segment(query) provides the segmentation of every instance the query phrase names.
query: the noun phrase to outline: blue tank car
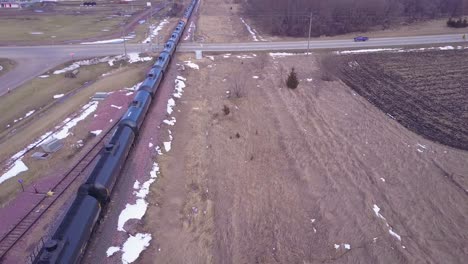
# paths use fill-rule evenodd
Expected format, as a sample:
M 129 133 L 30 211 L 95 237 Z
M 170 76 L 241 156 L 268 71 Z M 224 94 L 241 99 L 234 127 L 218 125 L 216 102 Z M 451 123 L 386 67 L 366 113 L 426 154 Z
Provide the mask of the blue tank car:
M 137 135 L 143 123 L 145 117 L 152 100 L 151 94 L 144 90 L 139 90 L 127 111 L 124 115 L 119 122 L 119 125 L 126 126 L 130 127 Z

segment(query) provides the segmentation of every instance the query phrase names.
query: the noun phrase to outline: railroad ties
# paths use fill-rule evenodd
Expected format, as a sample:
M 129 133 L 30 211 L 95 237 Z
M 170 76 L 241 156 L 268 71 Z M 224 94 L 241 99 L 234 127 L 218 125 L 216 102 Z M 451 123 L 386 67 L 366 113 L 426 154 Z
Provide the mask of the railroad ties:
M 55 185 L 51 189 L 52 193 L 44 195 L 26 215 L 21 218 L 15 226 L 0 239 L 0 262 L 1 264 L 6 254 L 11 250 L 42 216 L 65 192 L 73 183 L 83 175 L 93 162 L 99 155 L 102 148 L 102 142 L 107 142 L 110 138 L 114 129 L 118 125 L 118 121 L 113 124 L 113 126 L 104 133 L 94 145 L 88 147 L 85 151 L 84 155 L 79 159 L 75 165 L 71 167 Z

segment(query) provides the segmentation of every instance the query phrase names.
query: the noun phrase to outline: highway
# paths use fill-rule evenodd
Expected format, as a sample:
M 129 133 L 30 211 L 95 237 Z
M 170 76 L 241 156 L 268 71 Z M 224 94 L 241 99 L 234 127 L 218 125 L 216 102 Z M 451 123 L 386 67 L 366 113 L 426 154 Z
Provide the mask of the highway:
M 81 45 L 58 45 L 36 46 L 8 46 L 0 47 L 0 57 L 12 59 L 18 63 L 14 69 L 0 77 L 0 96 L 30 80 L 50 69 L 73 58 L 76 59 L 109 55 L 116 55 L 125 53 L 123 44 L 109 44 Z M 350 39 L 316 40 L 310 41 L 310 50 L 331 50 L 388 47 L 402 47 L 418 45 L 445 45 L 463 42 L 461 34 L 451 34 L 449 35 L 437 35 L 387 38 L 374 38 L 364 42 L 355 42 Z M 196 50 L 215 52 L 235 52 L 258 51 L 275 51 L 306 50 L 308 46 L 308 41 L 296 41 L 260 42 L 228 43 L 183 43 L 179 45 L 178 52 L 192 52 Z M 127 52 L 144 52 L 150 49 L 149 44 L 126 44 Z M 153 48 L 157 47 L 153 44 Z

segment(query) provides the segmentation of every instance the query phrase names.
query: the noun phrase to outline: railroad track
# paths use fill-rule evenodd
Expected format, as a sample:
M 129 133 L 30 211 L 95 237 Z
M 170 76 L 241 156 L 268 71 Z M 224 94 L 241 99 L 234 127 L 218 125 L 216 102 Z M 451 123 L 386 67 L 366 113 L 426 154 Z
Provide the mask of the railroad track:
M 73 121 L 73 119 L 80 115 L 83 112 L 90 108 L 93 105 L 90 105 L 85 108 L 83 108 L 81 112 L 76 113 L 71 117 L 69 121 L 63 123 L 50 132 L 49 133 L 48 131 L 49 135 L 37 141 L 32 145 L 25 148 L 23 153 L 12 159 L 8 158 L 1 161 L 0 163 L 3 164 L 4 168 L 3 169 L 7 168 L 13 164 L 18 160 L 22 158 L 27 154 L 34 149 L 39 146 L 54 135 L 55 133 L 59 131 L 63 128 L 68 124 Z
M 3 263 L 4 258 L 6 255 L 15 245 L 20 239 L 24 237 L 31 228 L 42 216 L 65 192 L 86 170 L 89 166 L 99 155 L 103 145 L 100 143 L 107 141 L 111 136 L 112 132 L 118 123 L 118 119 L 104 134 L 95 144 L 87 149 L 82 158 L 77 161 L 52 188 L 51 191 L 55 193 L 51 196 L 46 196 L 46 195 L 37 202 L 35 206 L 22 217 L 0 240 L 0 263 Z

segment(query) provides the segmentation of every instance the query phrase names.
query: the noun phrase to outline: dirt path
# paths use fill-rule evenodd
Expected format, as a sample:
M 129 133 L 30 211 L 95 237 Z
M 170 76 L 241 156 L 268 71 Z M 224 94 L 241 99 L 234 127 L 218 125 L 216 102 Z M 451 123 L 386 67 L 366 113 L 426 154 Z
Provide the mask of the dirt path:
M 145 229 L 154 235 L 150 248 L 144 252 L 141 263 L 381 263 L 463 263 L 468 249 L 468 225 L 465 218 L 468 212 L 467 197 L 446 175 L 468 175 L 467 152 L 457 150 L 426 140 L 404 128 L 340 82 L 325 82 L 320 79 L 315 58 L 294 56 L 276 59 L 268 58 L 268 63 L 263 64 L 260 59 L 241 59 L 216 56 L 214 62 L 207 59 L 197 61 L 201 69 L 190 73 L 187 88 L 177 115 L 177 123 L 173 130 L 174 140 L 171 154 L 159 160 L 162 177 L 152 188 L 153 195 L 145 221 Z M 301 86 L 295 91 L 279 87 L 280 65 L 286 68 L 294 65 L 298 70 Z M 230 79 L 238 69 L 242 69 L 243 78 L 247 80 L 243 98 L 227 99 L 226 92 Z M 422 153 L 417 151 L 417 143 L 426 146 Z M 229 115 L 223 114 L 223 105 L 229 106 Z

